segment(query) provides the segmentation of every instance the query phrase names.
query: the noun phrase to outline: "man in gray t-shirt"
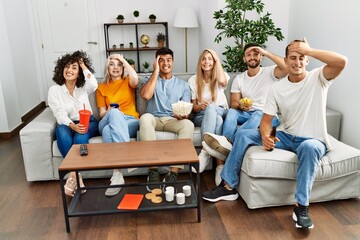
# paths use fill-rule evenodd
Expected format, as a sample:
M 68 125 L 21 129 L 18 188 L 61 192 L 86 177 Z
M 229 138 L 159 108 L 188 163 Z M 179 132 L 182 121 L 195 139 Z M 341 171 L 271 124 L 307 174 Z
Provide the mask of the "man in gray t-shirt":
M 146 81 L 141 90 L 141 95 L 148 103 L 145 114 L 142 115 L 140 119 L 140 128 L 139 135 L 141 141 L 156 140 L 156 131 L 161 131 L 172 132 L 178 135 L 179 140 L 186 138 L 193 139 L 194 126 L 192 122 L 188 119 L 190 115 L 184 116 L 173 115 L 171 104 L 179 101 L 190 102 L 191 94 L 189 86 L 187 82 L 172 75 L 173 55 L 172 49 L 163 47 L 156 52 L 156 59 L 154 63 L 154 70 L 151 76 Z M 177 180 L 178 171 L 184 166 L 171 166 L 169 172 L 165 175 L 164 182 L 172 182 Z M 160 182 L 160 178 L 159 173 L 157 168 L 149 168 L 148 183 Z M 154 185 L 148 185 L 149 192 Z

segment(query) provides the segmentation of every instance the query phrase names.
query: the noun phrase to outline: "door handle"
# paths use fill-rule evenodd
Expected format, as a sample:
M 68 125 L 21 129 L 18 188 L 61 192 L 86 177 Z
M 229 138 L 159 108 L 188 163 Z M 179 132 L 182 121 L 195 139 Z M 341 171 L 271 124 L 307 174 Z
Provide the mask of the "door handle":
M 88 44 L 92 44 L 97 45 L 97 42 L 88 42 Z

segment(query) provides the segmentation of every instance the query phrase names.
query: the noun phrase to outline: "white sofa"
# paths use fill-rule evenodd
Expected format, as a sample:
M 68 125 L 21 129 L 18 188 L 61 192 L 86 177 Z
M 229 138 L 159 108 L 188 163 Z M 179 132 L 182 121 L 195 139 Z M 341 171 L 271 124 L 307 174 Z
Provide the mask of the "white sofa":
M 260 147 L 251 147 L 247 152 L 240 175 L 241 183 L 238 190 L 240 194 L 250 208 L 291 204 L 293 203 L 297 162 L 296 155 L 287 151 L 276 149 L 272 152 L 263 151 Z M 321 160 L 321 165 L 314 186 L 311 201 L 323 201 L 356 197 L 360 196 L 360 151 L 338 141 L 340 128 L 341 114 L 327 108 L 327 116 L 328 132 L 332 137 L 334 149 Z M 58 168 L 62 160 L 55 138 L 55 131 L 56 121 L 50 109 L 46 108 L 43 112 L 23 128 L 20 132 L 20 137 L 27 180 L 34 181 L 55 180 L 59 179 Z M 111 177 L 111 170 L 83 173 L 84 177 Z M 198 151 L 201 147 L 200 128 L 195 128 L 193 142 Z M 139 95 L 137 90 L 137 108 L 140 114 L 144 113 L 146 103 Z M 157 132 L 157 139 L 176 139 L 177 135 L 167 132 Z M 147 169 L 142 168 L 132 171 L 122 170 L 125 176 L 137 174 L 147 174 Z M 91 101 L 94 115 L 98 116 L 95 100 L 95 94 L 92 94 Z M 226 93 L 229 101 L 231 82 L 237 74 L 233 73 L 230 80 Z M 186 81 L 193 74 L 175 74 Z M 102 142 L 101 136 L 90 139 L 90 143 Z M 143 81 L 145 75 L 141 75 L 139 80 Z

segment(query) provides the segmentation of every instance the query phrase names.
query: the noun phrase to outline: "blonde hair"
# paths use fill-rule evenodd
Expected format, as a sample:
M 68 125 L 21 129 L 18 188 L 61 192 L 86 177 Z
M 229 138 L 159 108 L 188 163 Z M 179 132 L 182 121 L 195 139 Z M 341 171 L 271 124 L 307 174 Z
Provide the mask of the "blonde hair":
M 210 53 L 213 59 L 214 63 L 210 78 L 210 90 L 212 98 L 212 101 L 215 101 L 216 97 L 216 84 L 219 79 L 223 76 L 223 70 L 221 65 L 220 60 L 217 54 L 214 50 L 210 49 L 206 49 L 205 48 L 199 57 L 197 67 L 197 75 L 196 79 L 197 93 L 197 99 L 200 103 L 202 100 L 202 94 L 204 90 L 205 84 L 203 80 L 204 78 L 204 73 L 202 69 L 201 64 L 202 60 L 205 55 L 205 54 Z
M 111 79 L 111 77 L 109 71 L 109 66 L 111 59 L 116 59 L 120 61 L 121 64 L 121 62 L 119 56 L 121 54 L 111 54 L 107 59 L 107 60 L 104 72 L 106 73 L 104 73 L 105 77 L 104 75 L 104 81 L 102 82 L 106 82 L 104 83 L 109 84 L 109 82 Z M 124 67 L 122 66 L 123 70 L 122 68 L 121 78 L 124 79 L 124 75 L 125 75 L 124 71 Z

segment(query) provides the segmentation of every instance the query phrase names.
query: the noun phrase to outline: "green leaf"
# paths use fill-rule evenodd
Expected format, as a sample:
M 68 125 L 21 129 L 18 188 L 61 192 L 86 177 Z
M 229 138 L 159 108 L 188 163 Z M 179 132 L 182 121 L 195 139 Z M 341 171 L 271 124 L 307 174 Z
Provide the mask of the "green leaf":
M 222 38 L 233 38 L 235 43 L 234 47 L 226 45 L 225 48 L 226 51 L 222 53 L 226 58 L 223 65 L 226 71 L 233 72 L 242 72 L 248 69 L 243 60 L 243 48 L 246 43 L 257 43 L 264 47 L 269 37 L 275 37 L 278 41 L 282 41 L 284 38 L 280 28 L 275 27 L 274 21 L 270 18 L 271 14 L 268 12 L 263 14 L 265 4 L 260 0 L 226 0 L 226 8 L 214 12 L 213 17 L 216 21 L 215 25 L 215 29 L 220 30 L 217 36 L 215 37 L 214 42 L 221 44 Z M 247 18 L 248 12 L 252 12 L 255 11 L 258 15 L 258 19 L 255 20 Z

